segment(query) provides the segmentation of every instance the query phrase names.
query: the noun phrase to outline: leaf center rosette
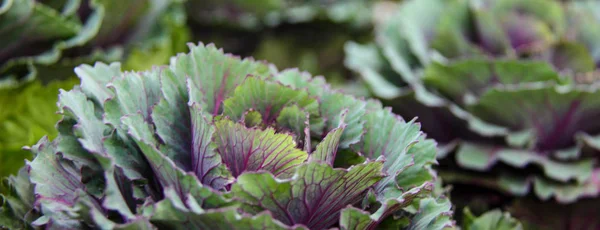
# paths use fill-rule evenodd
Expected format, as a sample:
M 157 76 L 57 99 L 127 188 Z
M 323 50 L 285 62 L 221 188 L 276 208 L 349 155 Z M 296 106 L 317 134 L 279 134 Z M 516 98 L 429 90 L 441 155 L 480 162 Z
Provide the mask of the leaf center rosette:
M 323 79 L 293 70 L 279 71 L 267 63 L 227 55 L 213 46 L 190 45 L 191 52 L 173 58 L 170 66 L 157 67 L 147 72 L 121 72 L 119 63 L 78 66 L 75 70 L 82 84 L 71 91 L 61 91 L 58 104 L 63 118 L 57 125 L 60 135 L 53 141 L 43 139 L 30 149 L 37 155 L 20 178 L 12 178 L 17 196 L 26 201 L 6 207 L 4 212 L 17 213 L 17 204 L 28 204 L 40 218 L 28 217 L 32 225 L 53 228 L 83 228 L 88 227 L 117 228 L 211 229 L 322 229 L 334 227 L 345 229 L 372 229 L 383 226 L 436 229 L 453 225 L 448 199 L 434 197 L 431 192 L 435 176 L 430 166 L 435 162 L 435 142 L 425 138 L 415 121 L 407 122 L 373 100 L 366 101 L 330 89 Z
M 600 125 L 596 121 L 600 111 L 599 91 L 596 68 L 600 60 L 597 54 L 600 4 L 589 1 L 576 2 L 503 0 L 497 1 L 447 1 L 428 0 L 424 1 L 407 1 L 400 5 L 397 14 L 379 26 L 376 44 L 359 45 L 355 43 L 346 44 L 347 65 L 360 74 L 375 95 L 379 96 L 398 113 L 406 117 L 418 117 L 428 135 L 441 143 L 440 157 L 445 159 L 440 168 L 448 183 L 465 183 L 499 190 L 510 195 L 524 196 L 533 193 L 543 200 L 554 199 L 561 203 L 570 203 L 582 198 L 599 196 L 597 155 L 600 151 Z

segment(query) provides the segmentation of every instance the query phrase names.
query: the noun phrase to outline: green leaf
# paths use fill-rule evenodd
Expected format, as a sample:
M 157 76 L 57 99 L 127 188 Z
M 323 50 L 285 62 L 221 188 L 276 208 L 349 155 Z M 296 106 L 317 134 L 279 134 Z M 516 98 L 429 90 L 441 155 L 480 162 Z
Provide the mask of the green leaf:
M 347 125 L 343 124 L 341 126 L 335 129 L 328 133 L 325 137 L 317 146 L 315 151 L 311 153 L 309 161 L 318 161 L 329 164 L 331 166 L 333 166 L 337 151 L 340 143 L 340 139 L 343 133 L 346 126 Z
M 352 144 L 359 142 L 364 132 L 363 128 L 364 120 L 362 119 L 366 111 L 366 101 L 357 98 L 353 96 L 340 93 L 326 93 L 321 98 L 321 103 L 320 110 L 322 118 L 325 119 L 325 132 L 333 130 L 343 124 L 347 124 L 347 125 L 342 134 L 339 145 L 343 148 L 347 148 Z
M 92 102 L 87 100 L 87 97 L 80 90 L 74 89 L 76 90 L 68 91 L 61 90 L 59 98 L 59 104 L 60 112 L 66 116 L 76 120 L 77 121 L 77 125 L 73 127 L 73 130 L 79 138 L 80 142 L 85 149 L 93 153 L 103 155 L 106 153 L 103 144 L 104 132 L 107 128 L 101 120 L 96 115 L 96 108 Z
M 463 225 L 466 230 L 484 230 L 488 229 L 507 230 L 522 230 L 523 228 L 521 224 L 518 220 L 514 218 L 508 213 L 504 213 L 501 211 L 496 209 L 491 211 L 489 211 L 478 217 L 476 217 L 472 214 L 468 208 L 464 210 L 465 220 Z
M 115 97 L 111 99 L 118 104 L 119 110 L 111 110 L 107 111 L 107 120 L 117 125 L 116 120 L 125 115 L 129 115 L 139 113 L 143 115 L 144 119 L 149 120 L 151 119 L 152 107 L 158 103 L 162 95 L 160 87 L 160 77 L 163 73 L 157 70 L 138 73 L 131 72 L 129 73 L 120 74 L 106 86 L 115 90 Z
M 293 106 L 288 106 L 282 109 L 277 118 L 277 126 L 280 126 L 283 131 L 290 131 L 294 134 L 294 139 L 298 144 L 298 146 L 304 146 L 304 151 L 310 152 L 311 145 L 310 140 L 310 114 L 303 109 L 296 105 L 291 105 Z M 262 123 L 262 115 L 256 118 L 258 120 L 254 123 Z M 246 115 L 246 121 L 248 118 Z
M 363 122 L 360 118 L 365 114 L 366 102 L 353 96 L 328 90 L 330 87 L 320 78 L 311 79 L 309 74 L 303 73 L 296 70 L 288 70 L 276 75 L 275 79 L 283 83 L 296 89 L 307 89 L 311 96 L 315 96 L 319 98 L 320 105 L 319 110 L 321 119 L 313 119 L 310 121 L 311 127 L 311 131 L 316 134 L 321 134 L 326 133 L 340 126 L 342 122 L 348 124 L 341 137 L 340 144 L 341 148 L 348 148 L 350 145 L 358 142 L 363 134 Z
M 153 9 L 153 14 L 145 17 L 152 19 L 157 17 L 157 23 L 151 28 L 149 37 L 142 40 L 142 44 L 133 48 L 130 52 L 124 64 L 124 68 L 128 70 L 142 70 L 149 69 L 154 65 L 160 65 L 167 64 L 172 56 L 178 53 L 185 52 L 187 48 L 185 44 L 191 37 L 189 29 L 186 24 L 185 7 L 177 1 L 171 1 L 178 4 L 172 4 L 165 9 L 161 5 Z M 151 25 L 151 19 L 145 23 Z
M 440 230 L 445 228 L 454 226 L 454 221 L 450 218 L 452 217 L 451 204 L 449 199 L 445 198 L 441 198 L 437 199 L 433 198 L 426 198 L 419 201 L 419 209 L 416 215 L 412 219 L 410 226 L 406 229 L 414 230 L 423 229 L 438 229 Z
M 600 22 L 599 17 L 600 13 L 597 3 L 592 1 L 570 1 L 567 6 L 567 16 L 569 27 L 575 27 L 575 40 L 582 43 L 587 49 L 589 53 L 593 58 L 594 62 L 597 63 L 600 59 L 600 46 L 598 45 L 597 38 L 600 37 L 600 30 L 597 26 Z
M 399 32 L 408 43 L 408 47 L 421 63 L 426 64 L 430 62 L 429 47 L 427 36 L 427 34 L 433 34 L 439 22 L 444 9 L 447 5 L 442 1 L 434 0 L 427 0 L 425 1 L 416 1 L 408 2 L 401 7 L 396 19 L 400 28 L 394 29 Z M 402 71 L 398 73 L 404 74 Z M 392 63 L 394 65 L 393 60 Z
M 366 157 L 370 159 L 375 159 L 382 157 L 385 159 L 384 170 L 388 176 L 383 179 L 375 188 L 381 194 L 390 194 L 383 191 L 387 189 L 401 189 L 408 190 L 411 186 L 402 188 L 397 184 L 396 177 L 402 175 L 401 173 L 411 167 L 418 169 L 426 167 L 430 163 L 435 162 L 435 148 L 420 148 L 414 144 L 423 143 L 429 145 L 434 144 L 425 142 L 418 126 L 412 121 L 406 122 L 400 117 L 387 110 L 380 109 L 372 111 L 366 114 L 364 118 L 365 122 L 365 135 L 362 141 L 352 147 L 360 152 Z M 417 164 L 416 159 L 424 159 Z
M 566 70 L 573 71 L 577 73 L 583 73 L 587 72 L 594 71 L 596 67 L 595 62 L 593 58 L 588 51 L 586 47 L 582 44 L 570 42 L 562 42 L 555 45 L 551 52 L 550 61 L 558 70 Z
M 542 156 L 533 152 L 525 150 L 511 149 L 499 147 L 478 145 L 469 143 L 462 143 L 456 153 L 456 161 L 462 167 L 469 169 L 481 171 L 488 171 L 499 161 L 513 167 L 524 168 L 530 164 L 535 164 L 542 168 L 546 176 L 552 179 L 564 182 L 574 179 L 580 183 L 584 182 L 590 178 L 593 168 L 593 162 L 589 160 L 581 160 L 573 162 L 562 162 L 553 160 L 546 156 Z
M 370 213 L 353 207 L 349 206 L 341 211 L 340 221 L 340 225 L 341 229 L 346 230 L 351 230 L 368 229 L 373 228 L 376 220 L 370 219 Z
M 125 176 L 123 172 L 113 166 L 105 171 L 106 178 L 105 179 L 107 183 L 105 191 L 106 191 L 106 196 L 103 205 L 108 209 L 116 210 L 122 215 L 126 217 L 129 220 L 135 219 L 135 215 L 133 213 L 135 210 L 135 202 L 132 191 L 133 189 L 133 185 Z
M 531 82 L 560 82 L 560 77 L 554 70 L 552 66 L 544 62 L 507 60 L 487 60 L 469 59 L 467 60 L 454 62 L 447 65 L 437 63 L 433 63 L 426 68 L 423 79 L 425 85 L 436 89 L 446 97 L 462 105 L 469 103 L 467 96 L 472 95 L 477 97 L 485 93 L 491 88 L 506 85 L 521 84 Z
M 370 87 L 373 94 L 379 97 L 387 99 L 394 98 L 402 94 L 402 88 L 398 87 L 403 85 L 401 81 L 402 79 L 400 75 L 394 72 L 390 65 L 381 52 L 374 44 L 360 45 L 353 42 L 348 42 L 345 46 L 345 50 L 346 56 L 344 62 L 346 66 L 354 71 L 359 73 L 362 78 Z
M 94 100 L 96 104 L 102 105 L 110 98 L 114 96 L 113 92 L 107 88 L 107 84 L 116 76 L 121 75 L 121 67 L 120 63 L 113 63 L 109 65 L 102 63 L 97 63 L 93 66 L 85 64 L 78 66 L 74 70 L 77 75 L 81 80 L 81 89 L 90 99 Z
M 249 77 L 241 85 L 236 88 L 232 96 L 224 101 L 224 110 L 223 114 L 230 116 L 233 121 L 238 121 L 244 113 L 250 109 L 260 112 L 264 124 L 271 124 L 276 121 L 283 108 L 295 104 L 307 112 L 311 115 L 316 115 L 318 107 L 316 99 L 310 97 L 306 91 L 296 90 L 276 83 L 266 82 L 254 77 Z
M 406 122 L 400 117 L 385 109 L 381 109 L 380 104 L 378 110 L 376 105 L 372 107 L 370 112 L 365 115 L 365 136 L 362 141 L 352 147 L 369 159 L 385 158 L 383 169 L 387 176 L 382 179 L 375 187 L 376 198 L 382 205 L 372 217 L 378 221 L 397 210 L 410 204 L 414 197 L 432 188 L 431 180 L 433 176 L 429 168 L 435 161 L 436 150 L 434 142 L 425 139 L 414 121 Z
M 39 213 L 33 209 L 35 197 L 34 196 L 34 188 L 29 179 L 29 174 L 26 167 L 22 167 L 16 177 L 12 175 L 7 179 L 8 185 L 6 191 L 3 190 L 3 195 L 1 196 L 2 202 L 0 206 L 0 227 L 16 229 L 21 229 L 34 220 L 39 217 Z

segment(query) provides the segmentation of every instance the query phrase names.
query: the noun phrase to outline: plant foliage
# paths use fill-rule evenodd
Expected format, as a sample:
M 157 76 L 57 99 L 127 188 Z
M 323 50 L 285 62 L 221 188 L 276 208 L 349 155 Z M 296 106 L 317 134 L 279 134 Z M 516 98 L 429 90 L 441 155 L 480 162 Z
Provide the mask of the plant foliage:
M 52 141 L 44 138 L 30 148 L 35 157 L 17 177 L 11 177 L 12 193 L 8 194 L 0 216 L 1 224 L 10 228 L 22 226 L 58 229 L 89 228 L 242 229 L 319 229 L 337 227 L 344 229 L 371 229 L 384 226 L 392 226 L 410 229 L 439 229 L 453 226 L 451 206 L 447 199 L 434 197 L 432 192 L 435 175 L 431 168 L 436 156 L 435 142 L 424 137 L 417 122 L 404 120 L 376 101 L 359 99 L 330 89 L 323 79 L 295 70 L 277 71 L 275 67 L 266 63 L 224 54 L 212 45 L 190 45 L 191 52 L 172 58 L 170 66 L 160 66 L 144 72 L 122 72 L 118 63 L 109 64 L 82 65 L 74 69 L 82 84 L 71 91 L 61 91 L 58 106 L 62 118 L 57 125 L 59 136 Z
M 407 117 L 418 116 L 426 133 L 444 145 L 442 150 L 455 158 L 441 169 L 446 182 L 464 183 L 496 189 L 512 195 L 523 196 L 533 193 L 542 200 L 552 199 L 562 203 L 571 203 L 586 197 L 597 197 L 600 193 L 597 158 L 599 152 L 600 128 L 597 118 L 600 113 L 600 93 L 596 69 L 600 60 L 597 53 L 600 23 L 600 4 L 593 1 L 525 1 L 503 0 L 496 1 L 456 0 L 449 1 L 425 0 L 421 1 L 404 1 L 396 15 L 378 27 L 378 39 L 375 44 L 359 45 L 355 43 L 347 44 L 346 49 L 349 55 L 345 63 L 360 74 L 376 95 L 387 100 L 400 115 Z
M 189 35 L 185 24 L 185 16 L 182 3 L 174 0 L 140 0 L 126 1 L 104 0 L 37 1 L 31 0 L 9 0 L 1 2 L 0 11 L 0 41 L 4 44 L 0 48 L 0 134 L 0 178 L 16 172 L 29 152 L 20 150 L 22 146 L 33 144 L 46 133 L 51 139 L 56 135 L 53 126 L 59 118 L 54 109 L 59 88 L 70 89 L 77 83 L 77 79 L 73 74 L 73 68 L 83 63 L 123 61 L 125 69 L 145 69 L 155 64 L 165 64 L 172 55 L 185 49 L 184 43 Z

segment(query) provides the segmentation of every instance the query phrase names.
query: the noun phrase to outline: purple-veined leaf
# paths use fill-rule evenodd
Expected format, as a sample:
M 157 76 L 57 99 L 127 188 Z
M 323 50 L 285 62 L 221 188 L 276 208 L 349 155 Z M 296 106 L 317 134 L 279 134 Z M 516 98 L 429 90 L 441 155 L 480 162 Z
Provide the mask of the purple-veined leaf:
M 70 212 L 76 211 L 75 206 L 82 200 L 89 200 L 94 207 L 100 209 L 100 204 L 92 197 L 86 193 L 86 186 L 82 181 L 82 176 L 80 172 L 71 161 L 63 158 L 59 152 L 56 152 L 56 143 L 50 142 L 46 139 L 41 139 L 38 144 L 32 147 L 32 151 L 36 153 L 37 157 L 32 162 L 28 163 L 30 170 L 30 175 L 31 181 L 34 186 L 34 193 L 36 197 L 36 205 L 40 205 L 43 216 L 36 220 L 37 223 L 44 222 L 59 227 L 76 227 L 81 225 L 78 222 L 69 218 Z
M 205 210 L 193 204 L 194 200 L 189 197 L 186 202 L 176 194 L 173 188 L 167 187 L 165 190 L 166 199 L 159 202 L 145 211 L 151 215 L 151 221 L 159 226 L 166 227 L 170 229 L 207 229 L 240 230 L 244 229 L 255 230 L 280 229 L 281 230 L 290 229 L 306 229 L 301 227 L 289 227 L 276 220 L 267 212 L 258 213 L 257 215 L 250 216 L 246 214 L 240 214 L 237 210 L 235 206 L 222 208 Z
M 242 124 L 225 119 L 215 122 L 216 131 L 215 136 L 215 141 L 217 145 L 217 150 L 233 176 L 238 177 L 244 172 L 265 170 L 270 172 L 279 177 L 289 177 L 293 174 L 296 167 L 305 161 L 309 157 L 307 153 L 297 148 L 291 135 L 276 133 L 274 129 L 270 128 L 263 130 L 255 128 L 247 128 Z
M 233 194 L 243 202 L 243 209 L 251 213 L 257 213 L 263 210 L 269 210 L 276 219 L 288 225 L 302 224 L 311 229 L 322 229 L 330 227 L 337 221 L 340 215 L 340 211 L 348 205 L 355 204 L 362 200 L 368 188 L 375 184 L 382 178 L 381 172 L 382 162 L 369 162 L 353 166 L 347 170 L 343 169 L 333 169 L 328 164 L 310 163 L 299 166 L 295 176 L 288 180 L 278 180 L 269 173 L 243 173 L 232 187 Z
M 250 74 L 254 74 L 257 76 L 263 76 L 270 71 L 269 67 L 265 64 L 249 59 L 240 60 L 239 58 L 231 55 L 224 55 L 222 50 L 217 49 L 214 45 L 210 44 L 206 46 L 200 43 L 200 45 L 196 46 L 190 44 L 190 53 L 186 55 L 178 55 L 171 64 L 170 67 L 175 74 L 181 79 L 188 77 L 190 78 L 189 85 L 191 91 L 196 93 L 190 93 L 190 102 L 198 102 L 203 110 L 213 115 L 220 114 L 223 109 L 222 104 L 225 99 L 230 97 L 236 87 Z
M 274 123 L 283 109 L 289 106 L 296 105 L 304 110 L 314 117 L 317 114 L 318 104 L 316 99 L 310 97 L 306 91 L 296 90 L 277 83 L 263 81 L 255 77 L 249 77 L 240 85 L 236 89 L 232 96 L 224 101 L 224 115 L 229 115 L 233 121 L 238 121 L 245 112 L 252 109 L 260 113 L 263 119 L 262 123 L 268 125 Z
M 194 174 L 185 172 L 178 168 L 174 162 L 158 149 L 157 145 L 157 141 L 154 137 L 154 133 L 150 125 L 146 122 L 141 114 L 122 117 L 123 123 L 127 126 L 129 135 L 135 140 L 144 155 L 148 161 L 156 177 L 162 188 L 171 187 L 175 190 L 180 197 L 192 196 L 202 207 L 207 206 L 217 206 L 225 205 L 227 202 L 220 197 L 220 195 L 208 187 L 203 186 L 202 184 Z

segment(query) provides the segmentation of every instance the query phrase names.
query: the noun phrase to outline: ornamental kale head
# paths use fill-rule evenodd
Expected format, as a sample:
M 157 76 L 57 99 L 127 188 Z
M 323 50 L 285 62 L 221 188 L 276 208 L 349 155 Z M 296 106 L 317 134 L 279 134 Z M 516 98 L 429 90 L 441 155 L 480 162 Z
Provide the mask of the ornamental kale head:
M 596 162 L 600 149 L 600 94 L 597 67 L 600 63 L 600 4 L 594 1 L 580 1 L 454 0 L 448 1 L 432 0 L 404 1 L 396 14 L 378 28 L 377 39 L 374 44 L 360 45 L 350 42 L 346 47 L 348 54 L 346 64 L 360 74 L 375 95 L 381 97 L 401 115 L 407 117 L 418 116 L 425 132 L 442 144 L 442 153 L 451 153 L 441 169 L 446 182 L 465 183 L 499 190 L 512 195 L 523 196 L 533 193 L 542 200 L 552 199 L 561 203 L 570 203 L 582 198 L 597 197 L 600 193 L 600 168 Z
M 9 181 L 13 188 L 1 210 L 0 226 L 63 229 L 101 228 L 108 229 L 322 229 L 336 227 L 343 229 L 373 229 L 377 227 L 390 227 L 408 229 L 439 229 L 453 226 L 451 205 L 447 199 L 435 197 L 432 192 L 435 175 L 431 168 L 436 156 L 435 142 L 422 134 L 419 123 L 404 120 L 374 100 L 364 100 L 332 90 L 320 77 L 313 78 L 306 73 L 295 70 L 278 71 L 270 64 L 225 54 L 213 46 L 190 45 L 191 52 L 172 58 L 170 66 L 161 66 L 145 72 L 121 72 L 119 63 L 78 66 L 75 70 L 82 84 L 71 91 L 61 91 L 58 104 L 62 118 L 57 125 L 59 136 L 50 142 L 46 137 L 30 148 L 36 157 L 15 177 L 11 177 Z

